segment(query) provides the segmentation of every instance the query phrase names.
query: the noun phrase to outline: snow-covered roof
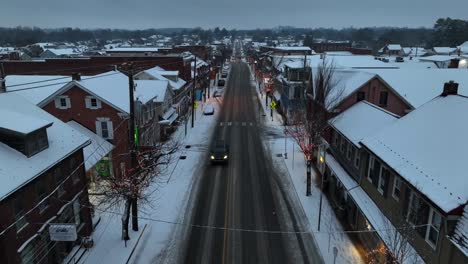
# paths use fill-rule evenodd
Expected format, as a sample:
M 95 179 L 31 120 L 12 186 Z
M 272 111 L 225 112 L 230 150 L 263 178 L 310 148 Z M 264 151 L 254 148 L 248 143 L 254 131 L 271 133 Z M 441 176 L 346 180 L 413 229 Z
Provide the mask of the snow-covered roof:
M 71 48 L 48 48 L 44 51 L 49 51 L 55 54 L 56 55 L 60 56 L 71 55 L 76 55 L 81 54 L 81 51 L 77 49 Z
M 91 144 L 87 146 L 83 149 L 83 152 L 85 164 L 85 170 L 87 171 L 93 167 L 104 157 L 111 152 L 114 146 L 106 140 L 93 132 L 87 128 L 75 121 L 70 121 L 66 123 L 77 131 L 89 138 L 91 142 Z
M 162 80 L 135 80 L 136 87 L 135 95 L 135 99 L 140 101 L 145 104 L 151 100 L 155 102 L 164 102 L 165 96 L 167 91 L 169 87 L 168 81 Z
M 333 74 L 333 78 L 331 80 L 331 84 L 335 86 L 327 97 L 327 101 L 325 102 L 327 109 L 331 109 L 336 106 L 345 99 L 377 75 L 371 73 L 350 69 L 336 69 Z M 312 76 L 317 76 L 318 68 L 312 68 Z
M 433 47 L 434 52 L 438 53 L 439 54 L 447 54 L 452 53 L 456 51 L 456 48 L 448 47 Z
M 416 108 L 429 101 L 442 93 L 444 83 L 453 80 L 459 83 L 459 94 L 466 95 L 468 96 L 468 75 L 466 69 L 428 69 L 407 68 L 403 69 L 368 69 L 367 72 L 371 72 L 377 74 L 386 82 L 405 100 L 413 107 Z
M 186 83 L 186 81 L 178 77 L 179 73 L 178 71 L 166 71 L 157 65 L 156 67 L 143 71 L 145 72 L 153 77 L 158 80 L 163 80 L 168 81 L 170 85 L 173 90 L 177 90 L 183 87 Z M 177 77 L 177 81 L 173 81 L 165 76 L 173 76 Z
M 425 55 L 427 52 L 424 48 L 420 47 L 403 47 L 403 52 L 404 50 L 405 55 L 410 56 L 417 56 L 419 57 Z
M 9 75 L 5 77 L 5 82 L 7 91 L 16 91 L 16 93 L 24 97 L 33 103 L 37 105 L 43 101 L 48 97 L 53 94 L 73 79 L 69 76 L 45 75 Z
M 389 44 L 385 46 L 388 48 L 386 49 L 394 51 L 398 51 L 402 50 L 402 48 L 400 44 Z
M 159 50 L 159 48 L 151 47 L 114 47 L 116 48 L 106 49 L 106 52 L 158 52 Z
M 0 120 L 0 128 L 15 132 L 24 135 L 26 135 L 39 129 L 43 128 L 52 124 L 50 121 L 27 115 L 15 111 L 11 111 L 4 109 L 2 111 L 2 117 Z M 17 120 L 17 122 L 12 122 L 12 120 Z
M 360 147 L 360 141 L 374 134 L 379 130 L 395 122 L 399 117 L 385 110 L 366 101 L 362 101 L 355 104 L 351 107 L 329 121 L 329 124 L 332 126 L 347 138 L 356 146 Z
M 79 81 L 74 81 L 86 89 L 127 113 L 129 113 L 130 108 L 129 103 L 128 82 L 128 78 L 125 74 L 118 72 L 111 72 L 113 71 L 86 78 L 83 78 Z M 159 82 L 148 83 L 139 81 L 135 81 L 136 86 L 134 94 L 135 100 L 139 100 L 143 103 L 145 103 L 156 97 L 158 94 L 156 90 L 162 84 Z
M 455 56 L 443 55 L 431 55 L 433 56 L 429 56 L 418 59 L 421 61 L 439 62 L 446 62 L 451 60 L 454 59 L 459 58 Z
M 276 46 L 278 47 L 272 47 L 273 49 L 285 51 L 310 51 L 313 50 L 309 47 L 304 46 L 300 47 L 281 46 Z
M 53 124 L 47 130 L 49 147 L 46 149 L 28 158 L 27 156 L 3 143 L 0 142 L 0 179 L 2 179 L 0 186 L 0 200 L 4 199 L 12 193 L 34 179 L 42 173 L 52 167 L 66 157 L 84 147 L 88 144 L 88 138 L 83 135 L 56 118 L 22 97 L 14 93 L 4 93 L 0 95 L 0 115 L 4 120 L 1 122 L 15 123 L 24 121 L 11 118 L 6 114 L 13 112 L 36 119 L 43 120 Z
M 447 213 L 467 202 L 468 196 L 466 189 L 466 171 L 468 171 L 468 164 L 462 160 L 466 155 L 468 147 L 468 142 L 465 137 L 468 133 L 468 123 L 466 117 L 468 110 L 468 98 L 456 95 L 449 95 L 445 97 L 438 97 L 423 105 L 382 130 L 374 136 L 363 140 L 362 143 L 441 209 Z
M 468 256 L 468 204 L 464 206 L 464 211 L 461 217 L 458 219 L 453 236 L 451 237 L 451 241 L 466 255 L 464 256 Z

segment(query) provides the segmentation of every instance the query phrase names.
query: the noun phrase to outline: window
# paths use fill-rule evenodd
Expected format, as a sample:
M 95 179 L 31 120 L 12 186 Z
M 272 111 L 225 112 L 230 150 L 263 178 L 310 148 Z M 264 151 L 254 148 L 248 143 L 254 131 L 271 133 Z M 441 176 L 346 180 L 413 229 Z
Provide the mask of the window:
M 353 148 L 354 148 L 351 143 L 348 142 L 347 147 L 347 153 L 346 155 L 348 160 L 352 160 L 351 159 L 353 152 Z
M 409 200 L 407 216 L 406 217 L 407 221 L 413 224 L 415 224 L 416 223 L 417 215 L 420 205 L 419 197 L 417 195 L 414 191 L 411 191 L 410 197 Z
M 372 170 L 374 166 L 374 158 L 375 157 L 371 156 L 369 158 L 369 165 L 368 169 L 367 178 L 371 183 L 372 181 Z
M 434 248 L 436 247 L 440 231 L 440 229 L 442 221 L 441 215 L 438 213 L 432 208 L 430 210 L 428 226 L 427 227 L 426 236 L 425 238 L 428 243 Z
M 98 118 L 96 122 L 96 133 L 100 136 L 105 139 L 113 139 L 113 125 L 109 118 Z
M 339 137 L 340 137 L 339 135 L 335 130 L 334 134 L 335 138 L 334 139 L 334 143 L 335 147 L 338 147 L 339 145 Z
M 18 233 L 25 228 L 28 224 L 27 219 L 26 221 L 26 216 L 24 216 L 24 210 L 23 203 L 21 198 L 16 198 L 13 203 L 15 218 L 16 224 L 15 222 L 16 228 Z
M 39 213 L 42 213 L 47 209 L 48 205 L 48 199 L 44 199 L 47 195 L 47 191 L 45 182 L 43 181 L 38 181 L 35 186 L 36 187 L 37 201 L 39 203 L 38 207 L 39 211 Z
M 394 179 L 394 183 L 393 187 L 392 196 L 395 200 L 399 201 L 401 193 L 401 183 L 402 183 L 401 179 L 397 176 L 395 176 Z
M 342 136 L 341 141 L 341 153 L 344 153 L 346 144 L 346 141 L 345 140 Z
M 88 96 L 86 97 L 85 98 L 85 102 L 86 108 L 91 109 L 100 109 L 101 107 L 101 101 L 96 98 L 97 97 L 92 96 Z
M 387 167 L 381 166 L 380 171 L 378 183 L 378 190 L 382 195 L 386 196 L 388 180 L 389 178 L 390 172 Z
M 387 106 L 388 94 L 388 92 L 386 91 L 381 91 L 380 94 L 379 101 L 379 105 L 385 107 Z
M 67 96 L 57 96 L 54 101 L 55 101 L 55 107 L 59 109 L 66 109 L 71 108 L 71 102 L 69 97 Z
M 355 152 L 354 165 L 358 170 L 360 166 L 360 152 L 358 148 L 355 148 Z
M 356 102 L 358 102 L 364 100 L 365 100 L 365 92 L 362 91 L 358 91 L 356 95 Z
M 57 195 L 59 198 L 61 197 L 65 194 L 65 190 L 64 185 L 66 183 L 62 183 L 62 171 L 60 167 L 59 167 L 55 169 L 54 174 L 54 178 L 55 182 L 58 187 L 57 190 Z

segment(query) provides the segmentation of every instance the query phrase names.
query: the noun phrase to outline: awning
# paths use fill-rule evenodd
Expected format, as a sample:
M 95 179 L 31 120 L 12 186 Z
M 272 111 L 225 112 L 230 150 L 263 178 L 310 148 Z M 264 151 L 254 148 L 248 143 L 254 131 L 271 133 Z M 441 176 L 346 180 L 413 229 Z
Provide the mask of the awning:
M 166 125 L 170 125 L 178 118 L 178 114 L 177 114 L 175 109 L 171 107 L 168 111 L 166 111 L 160 119 L 159 124 Z

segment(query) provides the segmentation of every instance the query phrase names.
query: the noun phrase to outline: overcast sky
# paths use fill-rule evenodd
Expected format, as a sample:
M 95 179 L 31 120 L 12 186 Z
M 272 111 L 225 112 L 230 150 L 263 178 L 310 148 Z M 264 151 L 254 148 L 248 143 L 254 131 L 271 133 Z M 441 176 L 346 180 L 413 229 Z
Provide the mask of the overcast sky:
M 308 0 L 172 0 L 0 0 L 0 26 L 4 27 L 17 26 L 35 26 L 51 28 L 64 27 L 97 28 L 120 28 L 135 29 L 177 27 L 192 27 L 199 26 L 204 28 L 225 27 L 229 29 L 235 28 L 240 29 L 269 28 L 284 25 L 300 27 L 331 27 L 340 28 L 344 27 L 385 26 L 432 27 L 437 18 L 446 17 L 468 19 L 468 0 L 393 0 L 389 1 L 369 0 L 326 0 L 322 1 Z

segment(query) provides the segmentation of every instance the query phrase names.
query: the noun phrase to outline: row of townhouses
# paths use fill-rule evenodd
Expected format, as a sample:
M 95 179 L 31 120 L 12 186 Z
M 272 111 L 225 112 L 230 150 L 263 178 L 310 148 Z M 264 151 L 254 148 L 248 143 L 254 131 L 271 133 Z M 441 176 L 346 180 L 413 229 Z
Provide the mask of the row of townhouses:
M 196 54 L 180 56 L 154 57 L 142 62 L 134 57 L 119 56 L 114 58 L 62 59 L 38 62 L 2 62 L 0 89 L 0 175 L 2 179 L 0 191 L 0 210 L 3 214 L 0 220 L 0 263 L 61 263 L 76 246 L 90 246 L 89 238 L 98 221 L 95 217 L 91 195 L 110 177 L 117 177 L 127 174 L 131 170 L 129 161 L 130 137 L 136 137 L 140 146 L 152 146 L 167 139 L 191 107 L 191 93 L 203 89 L 204 78 L 210 77 L 211 66 L 197 56 L 197 65 L 191 65 L 192 59 L 183 59 L 190 55 L 194 61 Z M 129 71 L 119 71 L 115 65 L 125 66 L 125 62 L 137 61 L 141 64 L 134 64 L 134 106 L 136 129 L 133 135 L 129 130 L 130 122 Z M 50 232 L 51 227 L 73 226 L 77 236 L 66 241 L 54 239 Z M 197 77 L 197 87 L 193 87 L 192 75 Z
M 276 109 L 283 117 L 284 125 L 294 124 L 294 118 L 299 112 L 310 111 L 308 102 L 310 94 L 317 93 L 315 77 L 322 67 L 332 68 L 330 83 L 333 87 L 324 103 L 329 118 L 327 128 L 323 135 L 323 143 L 314 151 L 313 160 L 322 181 L 316 184 L 321 185 L 342 224 L 366 250 L 369 259 L 382 263 L 468 263 L 468 193 L 465 188 L 466 180 L 465 150 L 468 146 L 465 139 L 468 132 L 468 121 L 465 116 L 468 109 L 468 69 L 458 67 L 442 69 L 433 62 L 421 60 L 387 63 L 367 55 L 348 55 L 312 54 L 308 51 L 299 52 L 297 47 L 291 49 L 291 54 L 283 54 L 288 47 L 276 48 L 252 57 L 249 62 L 261 87 L 277 105 Z

